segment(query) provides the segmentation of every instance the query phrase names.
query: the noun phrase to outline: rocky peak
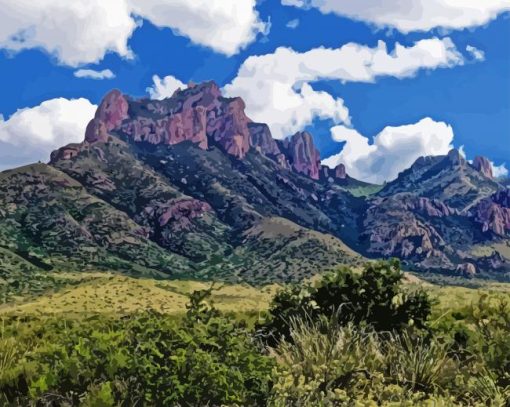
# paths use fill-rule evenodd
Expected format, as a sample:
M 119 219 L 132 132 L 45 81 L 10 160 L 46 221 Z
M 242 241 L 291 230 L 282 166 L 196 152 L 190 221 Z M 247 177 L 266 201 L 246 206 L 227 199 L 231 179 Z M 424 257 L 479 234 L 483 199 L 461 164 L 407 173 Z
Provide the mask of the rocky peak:
M 335 178 L 340 179 L 346 179 L 347 177 L 346 169 L 344 164 L 339 164 L 335 167 L 334 172 L 334 174 Z
M 287 158 L 292 168 L 297 172 L 308 176 L 313 179 L 319 179 L 320 163 L 320 156 L 319 151 L 315 148 L 312 136 L 307 132 L 298 132 L 291 137 L 280 142 L 280 146 Z
M 163 100 L 152 100 L 148 99 L 136 100 L 128 99 L 117 90 L 113 90 L 106 95 L 97 110 L 94 119 L 88 124 L 85 137 L 86 143 L 105 142 L 109 134 L 116 134 L 133 143 L 167 144 L 172 145 L 188 140 L 206 150 L 213 142 L 226 152 L 238 158 L 243 158 L 250 149 L 250 133 L 248 125 L 252 121 L 244 114 L 245 104 L 241 98 L 223 98 L 220 89 L 213 81 L 199 84 L 193 84 L 184 89 L 177 89 L 172 96 Z M 270 144 L 270 132 L 268 137 L 264 143 Z M 273 146 L 269 148 L 275 151 Z
M 118 128 L 124 119 L 128 118 L 129 103 L 119 90 L 112 90 L 104 97 L 96 112 L 95 116 L 89 123 L 86 128 L 85 141 L 92 143 L 99 141 L 106 141 L 107 134 L 113 130 Z
M 492 168 L 490 161 L 485 157 L 480 156 L 476 156 L 473 161 L 473 167 L 482 174 L 487 177 L 491 179 L 493 179 L 493 175 Z
M 457 149 L 452 149 L 448 152 L 447 157 L 447 159 L 451 164 L 456 165 L 461 165 L 465 163 L 465 160 Z

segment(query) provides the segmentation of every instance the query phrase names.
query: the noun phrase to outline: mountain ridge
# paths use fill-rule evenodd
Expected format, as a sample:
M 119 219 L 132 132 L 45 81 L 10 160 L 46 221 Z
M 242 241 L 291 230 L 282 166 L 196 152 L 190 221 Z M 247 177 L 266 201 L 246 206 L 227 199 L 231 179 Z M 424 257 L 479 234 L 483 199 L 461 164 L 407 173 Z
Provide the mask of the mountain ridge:
M 163 100 L 133 99 L 114 89 L 106 95 L 89 124 L 83 142 L 67 145 L 53 152 L 48 167 L 77 183 L 88 199 L 99 199 L 109 206 L 107 211 L 135 226 L 126 235 L 136 234 L 139 244 L 162 256 L 164 264 L 144 265 L 141 258 L 130 259 L 119 247 L 103 238 L 114 232 L 115 225 L 103 225 L 97 240 L 93 234 L 95 249 L 109 253 L 123 252 L 126 260 L 159 275 L 175 277 L 183 273 L 202 278 L 244 279 L 251 282 L 298 280 L 340 264 L 360 264 L 364 258 L 400 257 L 409 269 L 438 271 L 469 276 L 476 274 L 502 278 L 509 272 L 508 260 L 496 250 L 490 258 L 472 256 L 471 246 L 508 241 L 510 226 L 508 190 L 493 179 L 488 159 L 477 157 L 471 165 L 454 149 L 447 156 L 421 158 L 381 189 L 350 177 L 341 163 L 334 170 L 322 165 L 310 133 L 299 132 L 284 140 L 273 140 L 268 125 L 251 121 L 246 115 L 244 102 L 239 98 L 224 98 L 216 84 L 207 82 L 175 91 L 172 97 Z M 23 192 L 13 193 L 7 170 L 0 179 L 11 198 L 0 202 L 0 209 L 19 202 Z M 34 191 L 35 202 L 64 201 L 67 193 L 63 187 L 62 196 Z M 44 247 L 41 256 L 52 256 L 47 236 L 41 233 L 30 248 Z M 22 208 L 29 215 L 50 216 L 30 200 Z M 0 224 L 16 223 L 22 209 L 11 214 L 0 212 Z M 18 222 L 16 233 L 24 237 L 30 225 Z M 70 209 L 62 203 L 59 214 L 65 219 Z M 287 236 L 275 234 L 275 224 L 287 231 Z M 3 236 L 4 245 L 16 246 L 9 237 Z M 373 190 L 371 195 L 362 194 L 362 190 Z M 86 262 L 83 258 L 78 261 L 83 267 Z M 29 173 L 17 176 L 31 178 Z M 50 233 L 57 226 L 49 225 Z

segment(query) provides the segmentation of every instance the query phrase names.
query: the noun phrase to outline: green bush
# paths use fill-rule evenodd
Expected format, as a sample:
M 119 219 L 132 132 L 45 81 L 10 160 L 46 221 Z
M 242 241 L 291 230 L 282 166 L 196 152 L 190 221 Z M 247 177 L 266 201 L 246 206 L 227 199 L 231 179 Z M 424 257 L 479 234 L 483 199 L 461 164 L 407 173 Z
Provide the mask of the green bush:
M 307 286 L 292 286 L 279 292 L 275 297 L 270 307 L 268 320 L 258 325 L 259 333 L 269 344 L 275 344 L 282 338 L 291 339 L 289 321 L 297 316 L 303 319 L 315 320 L 322 315 L 328 317 L 334 315 L 340 325 L 351 323 L 358 325 L 368 325 L 377 331 L 400 331 L 409 327 L 425 328 L 426 322 L 431 312 L 431 302 L 424 291 L 406 292 L 402 286 L 403 273 L 397 260 L 367 264 L 363 272 L 358 273 L 346 268 L 325 275 L 315 287 Z
M 3 346 L 9 361 L 6 366 L 11 374 L 1 373 L 0 394 L 10 403 L 56 405 L 116 406 L 149 405 L 213 406 L 228 405 L 264 405 L 270 390 L 273 361 L 251 337 L 245 325 L 225 316 L 206 303 L 210 290 L 192 293 L 186 315 L 180 320 L 152 312 L 148 312 L 118 320 L 93 319 L 63 327 L 61 322 L 55 321 L 44 327 L 38 326 L 32 335 L 42 335 L 35 349 L 23 351 L 11 350 L 12 344 Z

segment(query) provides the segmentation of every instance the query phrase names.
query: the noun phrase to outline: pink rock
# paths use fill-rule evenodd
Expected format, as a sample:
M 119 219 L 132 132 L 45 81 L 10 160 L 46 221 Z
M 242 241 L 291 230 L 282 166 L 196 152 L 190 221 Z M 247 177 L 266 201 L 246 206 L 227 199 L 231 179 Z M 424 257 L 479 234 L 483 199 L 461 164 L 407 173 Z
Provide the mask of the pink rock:
M 284 140 L 281 144 L 283 146 L 284 152 L 290 162 L 293 169 L 297 172 L 308 176 L 313 179 L 319 179 L 320 163 L 320 155 L 317 149 L 315 148 L 312 136 L 307 132 L 298 132 L 288 139 Z
M 128 118 L 128 113 L 129 105 L 127 100 L 119 90 L 112 90 L 104 97 L 96 112 L 95 117 L 88 125 L 86 131 L 85 140 L 90 143 L 93 143 L 99 141 L 105 141 L 108 133 L 113 130 L 118 128 L 124 119 Z
M 488 178 L 492 179 L 493 177 L 492 167 L 490 162 L 487 158 L 480 156 L 476 156 L 473 161 L 473 167 L 478 171 Z

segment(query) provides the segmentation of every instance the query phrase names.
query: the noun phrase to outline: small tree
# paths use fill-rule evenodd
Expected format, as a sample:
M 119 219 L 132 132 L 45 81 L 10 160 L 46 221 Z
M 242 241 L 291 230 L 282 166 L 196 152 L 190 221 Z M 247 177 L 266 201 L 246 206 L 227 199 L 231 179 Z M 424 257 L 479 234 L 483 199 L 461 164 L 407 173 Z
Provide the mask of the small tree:
M 289 325 L 292 318 L 316 319 L 323 316 L 336 318 L 340 326 L 349 323 L 370 325 L 376 331 L 398 331 L 410 326 L 424 328 L 431 311 L 431 302 L 424 291 L 406 292 L 402 287 L 403 274 L 398 260 L 368 263 L 363 272 L 357 273 L 346 267 L 325 275 L 315 287 L 308 286 L 302 287 L 292 286 L 279 292 L 275 297 L 270 308 L 268 321 L 258 325 L 258 331 L 269 344 L 278 342 L 282 337 L 290 341 Z

